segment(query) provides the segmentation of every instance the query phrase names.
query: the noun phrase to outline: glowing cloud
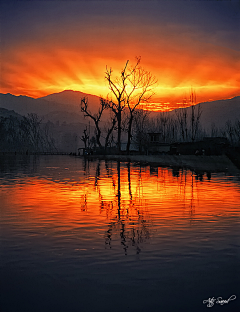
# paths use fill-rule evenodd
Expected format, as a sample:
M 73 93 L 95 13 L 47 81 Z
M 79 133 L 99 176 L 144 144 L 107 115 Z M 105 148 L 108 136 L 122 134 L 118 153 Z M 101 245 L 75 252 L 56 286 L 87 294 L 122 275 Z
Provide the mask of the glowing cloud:
M 108 88 L 104 78 L 106 66 L 112 67 L 114 71 L 120 72 L 128 58 L 133 65 L 137 56 L 142 56 L 142 66 L 151 72 L 158 80 L 158 84 L 155 89 L 155 97 L 152 102 L 158 105 L 165 105 L 165 109 L 172 107 L 188 93 L 192 87 L 196 92 L 198 101 L 231 97 L 239 94 L 240 88 L 240 54 L 236 40 L 235 20 L 232 18 L 232 28 L 228 25 L 234 11 L 233 4 L 214 4 L 220 9 L 213 15 L 213 6 L 196 4 L 181 7 L 172 1 L 172 11 L 167 3 L 155 4 L 150 7 L 148 2 L 143 2 L 137 9 L 133 4 L 112 2 L 107 7 L 107 0 L 95 5 L 82 2 L 71 3 L 63 1 L 54 4 L 49 2 L 41 3 L 30 3 L 18 4 L 15 10 L 9 10 L 7 5 L 3 6 L 6 12 L 3 19 L 2 28 L 6 30 L 3 36 L 0 91 L 4 93 L 9 92 L 16 95 L 26 95 L 34 97 L 40 97 L 55 92 L 70 89 L 97 95 L 106 96 L 108 92 Z M 225 8 L 229 11 L 229 18 L 222 21 L 223 26 L 218 27 Z M 195 17 L 187 15 L 194 11 Z

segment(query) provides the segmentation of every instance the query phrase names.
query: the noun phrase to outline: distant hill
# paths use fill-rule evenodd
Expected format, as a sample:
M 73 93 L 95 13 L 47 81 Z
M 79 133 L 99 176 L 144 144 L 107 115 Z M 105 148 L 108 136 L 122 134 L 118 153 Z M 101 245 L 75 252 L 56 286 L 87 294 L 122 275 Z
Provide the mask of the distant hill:
M 13 110 L 17 113 L 21 114 L 22 115 L 26 115 L 29 113 L 35 113 L 42 116 L 53 111 L 73 111 L 73 109 L 67 105 L 66 105 L 59 103 L 53 102 L 55 103 L 42 99 L 35 99 L 30 97 L 24 96 L 15 96 L 11 94 L 1 94 L 0 92 L 0 107 L 5 108 L 9 110 Z
M 18 119 L 22 119 L 23 118 L 22 115 L 18 114 L 13 110 L 10 110 L 3 108 L 0 107 L 0 117 L 7 118 L 9 118 L 11 116 Z
M 41 99 L 53 102 L 75 106 L 79 108 L 81 103 L 81 99 L 84 97 L 87 97 L 90 107 L 96 107 L 100 104 L 99 103 L 100 98 L 97 96 L 89 94 L 84 93 L 79 91 L 66 90 L 58 93 L 51 94 L 47 96 L 39 98 L 39 100 Z
M 201 106 L 202 115 L 200 120 L 202 125 L 206 130 L 210 130 L 213 123 L 217 127 L 221 128 L 225 126 L 226 121 L 230 120 L 234 122 L 236 119 L 240 119 L 240 96 L 238 96 L 231 99 L 213 101 L 211 102 L 205 102 L 197 104 L 197 106 Z M 191 107 L 186 108 L 190 115 L 191 109 Z M 169 113 L 174 115 L 176 110 L 175 110 L 171 112 Z
M 224 125 L 227 120 L 231 120 L 235 121 L 235 119 L 239 119 L 240 121 L 240 96 L 238 96 L 231 99 L 214 101 L 212 102 L 206 102 L 201 104 L 202 112 L 201 120 L 206 126 L 207 127 L 211 126 L 212 122 L 216 123 L 220 127 Z

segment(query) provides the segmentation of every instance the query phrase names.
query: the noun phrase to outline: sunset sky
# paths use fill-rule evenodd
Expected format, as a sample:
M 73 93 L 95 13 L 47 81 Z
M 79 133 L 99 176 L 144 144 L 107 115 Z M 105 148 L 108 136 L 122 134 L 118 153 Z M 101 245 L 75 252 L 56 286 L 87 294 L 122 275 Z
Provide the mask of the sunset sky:
M 136 56 L 141 56 L 141 65 L 158 79 L 158 83 L 155 88 L 155 97 L 152 102 L 161 103 L 176 103 L 189 95 L 191 89 L 195 90 L 198 102 L 232 97 L 240 94 L 240 1 L 95 1 L 0 1 L 1 41 L 1 57 L 0 92 L 18 95 L 26 95 L 36 98 L 65 90 L 76 90 L 100 96 L 106 96 L 109 91 L 105 78 L 106 66 L 111 67 L 116 74 L 120 72 L 127 60 L 134 64 Z

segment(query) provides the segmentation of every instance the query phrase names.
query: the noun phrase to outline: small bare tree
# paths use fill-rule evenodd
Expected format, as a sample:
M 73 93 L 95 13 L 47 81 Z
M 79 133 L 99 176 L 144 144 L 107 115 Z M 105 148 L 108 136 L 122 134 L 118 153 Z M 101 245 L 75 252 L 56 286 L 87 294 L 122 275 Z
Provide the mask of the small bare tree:
M 117 121 L 115 115 L 114 117 L 110 116 L 111 118 L 110 122 L 109 122 L 105 124 L 105 128 L 104 129 L 106 134 L 105 141 L 105 151 L 109 145 L 110 147 L 113 141 L 113 132 L 115 128 L 116 124 Z
M 225 123 L 225 127 L 222 131 L 222 134 L 227 137 L 231 145 L 235 145 L 235 146 L 240 144 L 240 120 L 236 119 L 235 122 L 233 122 L 230 120 L 229 120 Z
M 45 143 L 47 151 L 52 152 L 56 152 L 58 151 L 56 146 L 55 145 L 55 139 L 53 138 L 53 134 L 52 130 L 54 126 L 54 124 L 48 121 L 45 125 L 44 130 Z
M 96 142 L 99 147 L 102 147 L 101 140 L 100 142 L 101 134 L 101 129 L 99 125 L 103 112 L 105 109 L 109 108 L 109 104 L 108 101 L 103 100 L 105 99 L 100 98 L 100 107 L 97 114 L 92 114 L 88 106 L 88 99 L 87 97 L 83 97 L 81 100 L 81 110 L 84 114 L 84 117 L 88 117 L 92 119 L 95 125 L 96 131 Z
M 202 112 L 200 104 L 196 105 L 196 96 L 195 92 L 192 91 L 188 102 L 185 98 L 183 102 L 183 103 L 185 107 L 175 110 L 176 115 L 180 130 L 181 136 L 182 141 L 187 141 L 191 140 L 193 142 L 195 141 L 199 131 L 200 125 L 200 119 Z M 187 107 L 190 106 L 190 108 Z
M 182 141 L 187 141 L 188 139 L 188 134 L 189 136 L 188 129 L 188 112 L 186 107 L 175 110 L 175 112 L 179 126 L 180 130 L 181 136 Z
M 83 141 L 85 149 L 87 149 L 88 146 L 86 146 L 90 144 L 88 144 L 89 140 L 89 136 L 87 130 L 87 126 L 85 130 L 84 128 L 83 134 L 84 133 L 82 137 L 81 138 L 82 142 Z
M 144 148 L 147 147 L 148 141 L 147 134 L 148 130 L 149 116 L 149 111 L 141 110 L 136 110 L 133 124 L 134 128 L 134 140 L 133 138 L 134 143 L 138 149 L 140 153 L 142 153 Z
M 24 138 L 24 140 L 29 151 L 35 152 L 39 152 L 43 150 L 43 137 L 41 128 L 42 120 L 37 114 L 31 113 L 26 117 L 24 116 L 22 122 L 21 120 L 20 128 Z
M 191 138 L 192 142 L 194 142 L 198 133 L 200 123 L 200 119 L 202 112 L 200 104 L 196 105 L 196 96 L 195 92 L 192 91 L 190 95 L 191 111 Z

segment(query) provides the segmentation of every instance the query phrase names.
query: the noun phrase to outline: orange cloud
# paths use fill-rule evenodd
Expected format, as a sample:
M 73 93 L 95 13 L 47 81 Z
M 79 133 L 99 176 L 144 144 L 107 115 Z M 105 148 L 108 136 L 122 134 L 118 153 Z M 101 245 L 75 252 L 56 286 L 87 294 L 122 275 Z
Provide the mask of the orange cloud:
M 95 17 L 92 28 L 89 21 L 80 26 L 76 24 L 66 25 L 64 32 L 60 32 L 54 24 L 49 31 L 49 25 L 44 26 L 36 32 L 36 37 L 24 38 L 8 45 L 2 50 L 2 69 L 0 91 L 4 93 L 9 92 L 16 95 L 23 95 L 38 97 L 68 89 L 76 90 L 97 95 L 106 96 L 109 91 L 104 76 L 106 65 L 113 68 L 114 72 L 119 73 L 128 58 L 133 65 L 135 56 L 141 55 L 143 67 L 152 72 L 158 80 L 158 84 L 155 89 L 155 97 L 152 103 L 162 103 L 170 102 L 169 107 L 173 106 L 194 88 L 196 92 L 198 101 L 205 101 L 211 99 L 229 98 L 239 94 L 240 88 L 240 52 L 220 45 L 213 35 L 207 35 L 199 30 L 189 26 L 170 23 L 163 25 L 150 24 L 145 25 L 125 17 L 124 24 L 120 25 L 109 16 L 109 24 L 114 26 L 109 27 L 103 17 Z

